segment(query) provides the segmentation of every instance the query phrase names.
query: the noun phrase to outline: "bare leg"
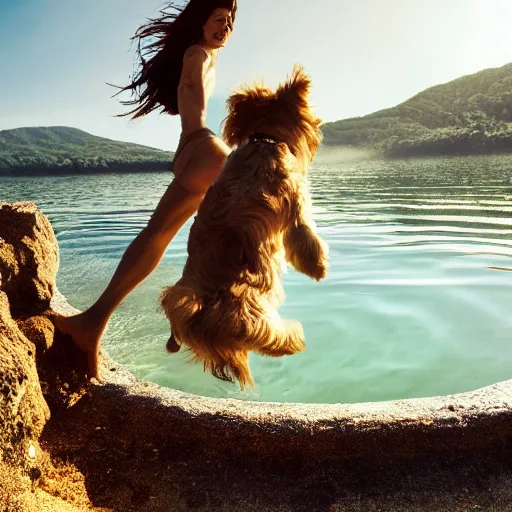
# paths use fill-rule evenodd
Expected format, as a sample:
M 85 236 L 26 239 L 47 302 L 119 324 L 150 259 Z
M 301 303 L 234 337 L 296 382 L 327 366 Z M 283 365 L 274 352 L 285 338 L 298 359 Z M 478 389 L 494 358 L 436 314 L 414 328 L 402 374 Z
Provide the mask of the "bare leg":
M 158 265 L 169 243 L 183 225 L 197 209 L 207 189 L 219 173 L 230 149 L 219 139 L 210 138 L 204 141 L 195 150 L 194 155 L 182 158 L 187 162 L 182 169 L 177 161 L 174 171 L 176 176 L 162 197 L 148 224 L 131 243 L 124 254 L 119 265 L 106 289 L 94 304 L 84 312 L 71 317 L 53 316 L 54 324 L 60 330 L 71 335 L 75 344 L 89 355 L 89 377 L 99 378 L 99 354 L 101 337 L 113 312 L 127 295 L 143 281 Z

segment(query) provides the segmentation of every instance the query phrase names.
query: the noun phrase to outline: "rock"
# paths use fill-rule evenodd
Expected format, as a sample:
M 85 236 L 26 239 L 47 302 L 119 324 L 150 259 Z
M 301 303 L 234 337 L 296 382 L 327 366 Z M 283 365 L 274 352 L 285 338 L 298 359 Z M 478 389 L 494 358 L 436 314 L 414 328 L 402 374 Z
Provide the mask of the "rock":
M 55 289 L 55 282 L 59 261 L 57 241 L 50 223 L 46 217 L 39 211 L 34 203 L 26 202 L 12 204 L 0 202 L 0 289 L 7 294 L 11 309 L 17 313 L 23 313 L 27 314 L 44 311 L 48 308 Z
M 31 442 L 36 447 L 46 421 L 50 415 L 48 405 L 44 399 L 39 380 L 35 360 L 35 347 L 33 342 L 26 338 L 10 315 L 10 310 L 7 296 L 4 292 L 0 292 L 0 391 L 1 395 L 0 410 L 0 445 L 2 449 L 2 460 L 7 461 L 17 460 L 25 470 L 33 463 L 29 460 L 28 453 Z
M 35 346 L 19 329 L 16 323 L 12 318 L 6 293 L 0 291 L 0 452 L 1 456 L 0 479 L 9 484 L 4 494 L 0 493 L 0 503 L 12 510 L 26 511 L 30 500 L 30 490 L 35 480 L 47 463 L 47 457 L 43 455 L 39 444 L 39 440 L 46 422 L 50 416 L 49 408 L 43 396 L 35 361 Z
M 50 415 L 49 402 L 62 405 L 68 401 L 70 394 L 84 388 L 85 356 L 56 334 L 50 318 L 36 314 L 47 311 L 54 293 L 58 261 L 57 242 L 50 224 L 33 203 L 19 203 L 12 205 L 1 202 L 0 207 L 0 511 L 21 512 L 64 509 L 55 505 L 54 498 L 39 491 L 39 480 L 53 468 L 49 455 L 40 445 L 40 439 Z M 63 386 L 65 379 L 73 380 L 76 386 Z M 65 364 L 57 355 L 65 354 Z M 72 507 L 65 510 L 78 510 Z

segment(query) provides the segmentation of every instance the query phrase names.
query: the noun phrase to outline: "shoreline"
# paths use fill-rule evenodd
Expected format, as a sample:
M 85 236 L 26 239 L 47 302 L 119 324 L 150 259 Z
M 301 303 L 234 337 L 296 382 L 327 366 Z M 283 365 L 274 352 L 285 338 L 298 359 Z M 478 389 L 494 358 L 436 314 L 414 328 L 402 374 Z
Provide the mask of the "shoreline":
M 512 156 L 512 147 L 507 149 L 487 151 L 461 152 L 417 153 L 410 153 L 396 154 L 392 152 L 379 151 L 372 148 L 335 145 L 325 145 L 319 151 L 311 166 L 317 163 L 343 164 L 344 162 L 364 160 L 403 161 L 415 159 L 458 158 L 505 156 Z M 172 172 L 172 160 L 164 163 L 150 166 L 128 166 L 121 168 L 107 169 L 100 167 L 94 169 L 85 168 L 81 170 L 67 171 L 54 170 L 50 171 L 33 171 L 17 173 L 14 171 L 10 174 L 0 171 L 0 180 L 4 178 L 33 177 L 55 177 L 78 176 L 83 177 L 100 175 Z

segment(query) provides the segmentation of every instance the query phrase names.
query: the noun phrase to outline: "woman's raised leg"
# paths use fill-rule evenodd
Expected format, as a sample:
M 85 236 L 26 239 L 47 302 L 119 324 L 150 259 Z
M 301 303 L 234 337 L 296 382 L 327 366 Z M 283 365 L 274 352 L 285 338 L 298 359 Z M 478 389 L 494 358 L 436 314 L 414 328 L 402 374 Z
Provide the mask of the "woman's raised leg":
M 112 314 L 126 296 L 144 280 L 158 265 L 168 245 L 182 226 L 196 211 L 208 188 L 218 175 L 230 150 L 220 139 L 211 137 L 202 141 L 194 150 L 193 154 L 188 154 L 187 147 L 183 150 L 173 169 L 176 177 L 171 183 L 159 202 L 147 225 L 130 244 L 124 254 L 110 282 L 98 300 L 88 309 L 80 314 L 68 317 L 53 315 L 53 322 L 58 329 L 70 335 L 77 346 L 88 354 L 89 368 L 89 377 L 99 378 L 99 354 L 101 337 Z

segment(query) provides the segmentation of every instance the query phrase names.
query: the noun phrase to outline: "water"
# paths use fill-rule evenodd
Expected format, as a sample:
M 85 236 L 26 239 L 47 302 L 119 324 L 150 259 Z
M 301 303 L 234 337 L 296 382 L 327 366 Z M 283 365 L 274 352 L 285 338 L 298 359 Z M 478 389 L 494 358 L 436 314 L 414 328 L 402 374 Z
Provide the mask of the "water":
M 153 274 L 125 300 L 114 315 L 104 338 L 105 347 L 114 358 L 129 367 L 136 376 L 162 385 L 202 395 L 270 401 L 333 403 L 384 400 L 464 392 L 512 377 L 511 325 L 512 241 L 512 156 L 388 161 L 368 161 L 314 164 L 310 173 L 316 223 L 331 249 L 331 268 L 327 279 L 319 284 L 291 269 L 284 277 L 287 298 L 281 309 L 283 317 L 300 319 L 305 329 L 307 350 L 302 354 L 274 359 L 251 355 L 251 365 L 258 389 L 244 392 L 203 372 L 201 365 L 187 364 L 184 351 L 172 356 L 164 352 L 170 326 L 157 309 L 157 296 L 162 286 L 177 281 L 186 258 L 186 241 L 191 221 L 182 228 Z M 167 173 L 135 173 L 127 175 L 105 175 L 81 177 L 0 178 L 0 200 L 34 200 L 51 220 L 60 245 L 61 263 L 57 281 L 59 288 L 76 308 L 83 309 L 96 299 L 109 280 L 130 240 L 142 229 L 171 178 Z

